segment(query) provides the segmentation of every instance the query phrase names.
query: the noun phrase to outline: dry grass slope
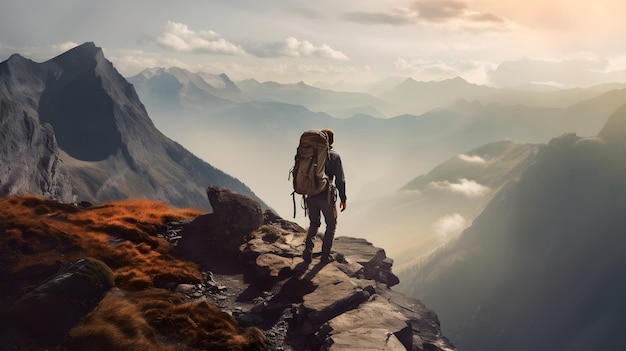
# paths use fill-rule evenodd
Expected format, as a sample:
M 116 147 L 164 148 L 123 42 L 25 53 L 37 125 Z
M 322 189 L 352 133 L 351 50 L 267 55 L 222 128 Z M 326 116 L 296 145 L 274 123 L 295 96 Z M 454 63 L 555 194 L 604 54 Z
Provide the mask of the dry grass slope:
M 219 350 L 259 350 L 264 348 L 264 336 L 258 329 L 241 327 L 231 316 L 204 302 L 198 303 L 186 302 L 183 296 L 166 289 L 180 283 L 199 283 L 203 279 L 199 266 L 177 256 L 172 245 L 154 235 L 164 229 L 167 222 L 194 218 L 202 213 L 191 209 L 175 209 L 161 203 L 148 200 L 131 200 L 115 202 L 83 209 L 35 197 L 24 196 L 14 197 L 0 198 L 0 267 L 0 315 L 18 299 L 62 268 L 83 257 L 93 257 L 106 263 L 113 271 L 116 287 L 107 294 L 98 306 L 70 331 L 63 344 L 56 346 L 58 350 L 143 350 L 148 349 L 171 350 L 206 349 Z

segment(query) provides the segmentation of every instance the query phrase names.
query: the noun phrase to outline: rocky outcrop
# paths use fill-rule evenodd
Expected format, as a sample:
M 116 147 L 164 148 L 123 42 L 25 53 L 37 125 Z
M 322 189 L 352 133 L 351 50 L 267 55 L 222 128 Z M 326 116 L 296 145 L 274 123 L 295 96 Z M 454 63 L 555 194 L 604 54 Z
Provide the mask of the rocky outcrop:
M 209 187 L 207 190 L 207 195 L 213 209 L 213 213 L 216 217 L 218 223 L 227 236 L 242 238 L 255 230 L 263 223 L 263 213 L 260 205 L 249 197 L 231 191 L 222 187 Z
M 338 236 L 333 243 L 332 263 L 323 263 L 315 256 L 321 250 L 321 239 L 316 237 L 313 262 L 307 264 L 301 257 L 306 232 L 302 227 L 287 221 L 268 211 L 264 214 L 264 223 L 259 222 L 260 214 L 245 196 L 220 188 L 207 191 L 215 212 L 193 222 L 180 232 L 181 238 L 178 244 L 180 252 L 199 261 L 206 269 L 220 271 L 226 265 L 230 270 L 210 276 L 221 287 L 212 297 L 216 302 L 244 323 L 256 326 L 265 331 L 269 339 L 278 339 L 274 346 L 278 349 L 301 350 L 348 350 L 369 349 L 392 350 L 455 350 L 454 346 L 442 335 L 437 316 L 419 301 L 396 293 L 389 288 L 399 282 L 391 270 L 393 262 L 383 250 L 362 239 Z M 215 260 L 224 247 L 215 244 L 226 240 L 232 244 L 239 241 L 237 260 L 228 262 Z M 224 239 L 227 232 L 230 238 Z
M 52 277 L 16 302 L 2 318 L 3 329 L 16 328 L 26 332 L 50 345 L 60 342 L 70 329 L 75 326 L 77 322 L 98 305 L 104 294 L 114 286 L 113 274 L 107 265 L 100 261 L 92 258 L 84 258 L 74 263 L 62 272 Z
M 194 261 L 206 264 L 218 257 L 226 259 L 230 256 L 238 254 L 238 248 L 246 241 L 246 237 L 263 224 L 263 213 L 259 204 L 246 196 L 221 187 L 209 187 L 206 193 L 214 212 L 200 216 L 185 227 L 177 244 L 179 252 Z

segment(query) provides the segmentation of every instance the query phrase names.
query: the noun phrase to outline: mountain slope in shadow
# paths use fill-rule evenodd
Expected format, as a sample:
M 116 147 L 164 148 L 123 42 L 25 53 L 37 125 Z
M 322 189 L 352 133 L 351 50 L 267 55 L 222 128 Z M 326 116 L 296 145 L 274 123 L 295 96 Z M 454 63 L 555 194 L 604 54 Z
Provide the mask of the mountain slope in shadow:
M 459 238 L 434 254 L 400 278 L 412 282 L 405 290 L 413 296 L 419 297 L 439 314 L 444 329 L 462 350 L 578 350 L 623 348 L 626 339 L 619 329 L 626 319 L 620 312 L 626 307 L 623 297 L 626 292 L 626 236 L 626 217 L 626 165 L 623 161 L 626 157 L 626 108 L 622 107 L 611 116 L 598 137 L 582 138 L 570 133 L 554 139 L 537 155 L 537 161 L 515 182 L 506 187 L 489 204 L 485 210 Z

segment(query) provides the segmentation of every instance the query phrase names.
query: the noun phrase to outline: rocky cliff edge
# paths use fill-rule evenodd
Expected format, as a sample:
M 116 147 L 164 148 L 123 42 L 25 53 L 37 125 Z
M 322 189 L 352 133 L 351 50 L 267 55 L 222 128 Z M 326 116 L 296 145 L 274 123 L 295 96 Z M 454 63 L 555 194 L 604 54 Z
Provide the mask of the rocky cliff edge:
M 198 296 L 209 299 L 244 324 L 256 326 L 264 331 L 275 350 L 455 350 L 454 346 L 442 333 L 437 316 L 419 301 L 402 295 L 389 288 L 400 281 L 391 271 L 393 260 L 385 256 L 385 251 L 362 239 L 338 236 L 333 243 L 333 262 L 323 264 L 315 254 L 321 247 L 321 238 L 316 238 L 313 261 L 308 265 L 301 257 L 306 231 L 298 225 L 280 218 L 270 211 L 262 212 L 258 204 L 247 197 L 222 188 L 208 188 L 207 193 L 214 212 L 197 218 L 174 230 L 178 251 L 186 257 L 199 263 L 209 272 L 208 285 L 203 285 L 203 289 L 209 289 L 212 293 L 198 292 Z M 178 289 L 197 289 L 194 285 Z
M 420 302 L 389 289 L 399 281 L 391 270 L 393 262 L 384 251 L 361 239 L 338 236 L 334 242 L 332 254 L 334 261 L 324 264 L 316 257 L 308 265 L 301 258 L 305 235 L 304 229 L 267 211 L 249 197 L 226 189 L 212 187 L 206 191 L 214 212 L 206 214 L 193 209 L 175 209 L 151 200 L 129 200 L 98 205 L 83 204 L 76 206 L 30 196 L 0 198 L 0 298 L 0 350 L 89 350 L 93 349 L 186 351 L 193 350 L 256 351 L 269 350 L 303 351 L 308 350 L 456 350 L 442 333 L 437 316 Z M 321 249 L 317 238 L 314 253 Z

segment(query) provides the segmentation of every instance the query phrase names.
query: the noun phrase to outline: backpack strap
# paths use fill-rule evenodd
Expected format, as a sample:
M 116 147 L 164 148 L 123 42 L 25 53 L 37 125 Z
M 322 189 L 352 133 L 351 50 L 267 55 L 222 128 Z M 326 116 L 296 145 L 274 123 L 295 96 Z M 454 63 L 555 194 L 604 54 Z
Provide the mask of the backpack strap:
M 307 216 L 307 212 L 306 195 L 302 195 L 301 202 L 301 208 L 305 209 L 304 210 L 305 217 Z M 296 218 L 296 202 L 295 198 L 296 192 L 294 191 L 290 194 L 292 195 L 293 209 L 293 218 Z

